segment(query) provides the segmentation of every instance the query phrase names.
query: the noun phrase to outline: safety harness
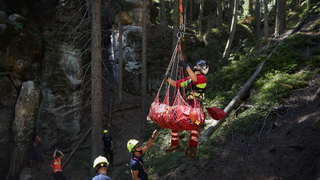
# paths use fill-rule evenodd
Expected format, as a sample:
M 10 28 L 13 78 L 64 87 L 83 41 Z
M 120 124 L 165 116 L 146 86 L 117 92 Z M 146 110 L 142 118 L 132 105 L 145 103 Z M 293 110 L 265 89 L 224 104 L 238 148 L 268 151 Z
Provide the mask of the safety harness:
M 187 99 L 193 99 L 194 95 L 195 96 L 197 100 L 201 101 L 204 100 L 204 95 L 206 88 L 206 83 L 203 83 L 195 85 L 190 78 L 190 79 L 187 80 L 181 83 L 180 84 L 181 87 L 185 87 Z M 202 75 L 198 75 L 196 76 L 200 76 Z
M 132 157 L 131 160 L 135 160 L 139 162 L 143 169 L 145 173 L 146 174 L 147 174 L 143 163 L 137 158 L 136 157 Z

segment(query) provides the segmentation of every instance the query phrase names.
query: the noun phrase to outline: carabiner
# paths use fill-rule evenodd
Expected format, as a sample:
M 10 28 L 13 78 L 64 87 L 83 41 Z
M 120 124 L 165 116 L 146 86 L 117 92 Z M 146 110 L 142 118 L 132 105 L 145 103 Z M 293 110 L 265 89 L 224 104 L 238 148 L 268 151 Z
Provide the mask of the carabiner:
M 182 35 L 182 32 L 179 31 L 177 34 L 177 38 L 180 39 L 181 39 Z

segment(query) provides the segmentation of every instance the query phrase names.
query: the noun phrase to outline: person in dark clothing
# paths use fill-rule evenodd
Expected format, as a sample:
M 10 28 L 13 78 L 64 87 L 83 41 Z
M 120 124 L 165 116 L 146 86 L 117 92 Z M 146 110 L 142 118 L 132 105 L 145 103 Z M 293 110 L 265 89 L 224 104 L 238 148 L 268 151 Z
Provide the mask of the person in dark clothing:
M 153 134 L 147 143 L 143 148 L 140 145 L 138 140 L 132 139 L 127 142 L 127 147 L 130 153 L 131 151 L 132 153 L 132 155 L 130 165 L 132 175 L 132 179 L 135 180 L 147 180 L 148 178 L 148 177 L 144 164 L 142 157 L 142 156 L 152 144 L 154 139 L 157 135 L 157 131 L 156 129 L 153 133 Z
M 102 140 L 104 144 L 104 152 L 105 156 L 110 162 L 111 166 L 113 166 L 113 143 L 112 138 L 109 134 L 108 136 L 108 130 L 105 130 L 103 131 L 104 135 L 102 138 Z M 110 158 L 109 156 L 110 154 Z
M 31 169 L 33 167 L 33 163 L 32 162 L 35 157 L 37 158 L 38 164 L 38 170 L 40 170 L 41 160 L 41 150 L 42 142 L 40 137 L 38 136 L 37 135 L 33 141 L 32 141 L 30 145 L 32 148 L 32 152 L 30 156 L 29 157 L 30 165 Z
M 190 37 L 190 40 L 188 45 L 188 49 L 191 50 L 191 53 L 194 49 L 195 42 L 193 38 L 194 37 Z

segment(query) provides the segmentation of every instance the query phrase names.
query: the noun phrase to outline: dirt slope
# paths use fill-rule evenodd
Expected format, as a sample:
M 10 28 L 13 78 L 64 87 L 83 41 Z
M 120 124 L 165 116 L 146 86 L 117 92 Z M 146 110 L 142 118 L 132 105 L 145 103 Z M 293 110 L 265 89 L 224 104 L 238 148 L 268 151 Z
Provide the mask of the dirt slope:
M 318 74 L 311 79 L 307 87 L 294 91 L 291 96 L 287 100 L 285 106 L 287 106 L 277 118 L 267 118 L 264 127 L 257 127 L 255 133 L 251 134 L 235 134 L 232 139 L 216 144 L 211 148 L 216 151 L 216 155 L 206 162 L 200 162 L 196 164 L 192 164 L 188 167 L 184 166 L 179 169 L 187 168 L 186 173 L 180 173 L 177 171 L 170 176 L 166 176 L 160 179 L 171 179 L 175 177 L 178 179 L 214 179 L 220 180 L 224 179 L 263 180 L 318 180 L 320 177 L 320 87 L 320 75 Z M 220 150 L 216 147 L 225 146 Z

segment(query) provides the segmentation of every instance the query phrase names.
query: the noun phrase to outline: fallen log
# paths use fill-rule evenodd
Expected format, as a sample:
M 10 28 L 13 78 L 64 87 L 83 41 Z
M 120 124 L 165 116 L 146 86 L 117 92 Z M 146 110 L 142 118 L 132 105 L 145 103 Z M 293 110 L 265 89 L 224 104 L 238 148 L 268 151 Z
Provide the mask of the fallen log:
M 79 147 L 81 144 L 85 139 L 91 131 L 92 128 L 90 128 L 82 138 L 77 145 L 73 150 L 72 152 L 65 161 L 62 166 L 62 170 L 64 168 L 73 155 Z
M 74 148 L 67 148 L 65 149 L 60 149 L 60 151 L 64 153 L 68 153 L 74 150 Z M 85 149 L 91 147 L 91 145 L 83 145 L 79 147 L 78 150 Z M 47 151 L 49 152 L 44 152 L 44 154 L 48 155 L 52 155 L 53 153 L 53 151 Z
M 238 93 L 232 100 L 224 110 L 224 111 L 226 114 L 222 119 L 217 122 L 219 123 L 212 123 L 209 127 L 202 135 L 200 138 L 200 140 L 204 139 L 208 137 L 221 126 L 221 124 L 225 122 L 226 119 L 231 112 L 235 107 L 240 100 L 250 88 L 252 84 L 262 68 L 265 62 L 264 60 L 259 66 L 254 73 L 242 88 Z
M 133 106 L 127 107 L 120 109 L 113 110 L 112 113 L 119 111 L 127 110 L 130 109 L 134 108 L 139 107 L 139 105 L 135 105 Z

